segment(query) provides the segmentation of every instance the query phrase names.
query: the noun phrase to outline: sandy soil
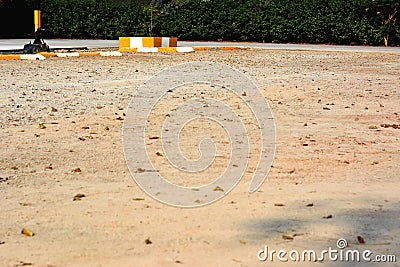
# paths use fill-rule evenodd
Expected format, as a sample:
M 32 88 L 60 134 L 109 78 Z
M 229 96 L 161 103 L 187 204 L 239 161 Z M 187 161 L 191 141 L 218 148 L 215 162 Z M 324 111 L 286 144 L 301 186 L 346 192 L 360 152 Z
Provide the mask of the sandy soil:
M 336 240 L 346 238 L 350 249 L 371 250 L 374 254 L 397 255 L 397 263 L 385 263 L 384 266 L 400 266 L 400 148 L 399 144 L 400 130 L 395 127 L 400 124 L 400 55 L 387 53 L 314 52 L 250 50 L 246 51 L 207 51 L 190 54 L 133 54 L 118 58 L 51 58 L 44 61 L 0 61 L 1 78 L 0 113 L 0 266 L 259 266 L 292 265 L 291 263 L 259 262 L 257 252 L 267 246 L 273 250 L 336 249 Z M 262 91 L 269 103 L 275 118 L 277 139 L 276 154 L 268 179 L 255 194 L 247 193 L 252 170 L 248 169 L 240 184 L 222 200 L 202 208 L 184 209 L 167 206 L 156 201 L 142 192 L 132 179 L 125 162 L 122 145 L 122 129 L 125 111 L 136 89 L 155 73 L 169 66 L 196 60 L 206 60 L 227 64 L 247 74 Z M 345 266 L 345 262 L 333 262 L 326 259 L 316 265 Z M 30 229 L 35 236 L 21 234 L 22 228 Z M 381 266 L 377 263 L 361 262 L 359 266 Z M 72 201 L 77 194 L 86 195 L 80 201 Z M 296 264 L 309 267 L 309 262 Z M 361 236 L 366 243 L 359 243 Z

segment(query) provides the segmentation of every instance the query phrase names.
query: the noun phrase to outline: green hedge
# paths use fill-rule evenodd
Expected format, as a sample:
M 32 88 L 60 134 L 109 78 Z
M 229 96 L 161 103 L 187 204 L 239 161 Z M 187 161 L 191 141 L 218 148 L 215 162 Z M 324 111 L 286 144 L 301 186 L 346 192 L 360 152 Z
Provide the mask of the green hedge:
M 390 45 L 399 45 L 400 37 L 400 30 L 399 25 L 383 25 L 391 14 L 396 14 L 390 22 L 394 23 L 395 19 L 400 20 L 400 2 L 392 0 L 304 0 L 300 1 L 286 0 L 206 0 L 190 0 L 168 12 L 162 19 L 164 23 L 157 29 L 160 34 L 167 35 L 177 35 L 180 39 L 197 40 L 214 40 L 218 39 L 243 41 L 312 43 L 361 44 L 382 45 L 384 37 L 388 35 Z
M 42 10 L 42 24 L 48 31 L 47 36 L 65 38 L 91 38 L 114 39 L 120 36 L 148 35 L 148 30 L 146 27 L 146 13 L 143 6 L 133 3 L 127 3 L 119 4 L 110 0 L 42 0 L 41 6 Z
M 181 40 L 211 40 L 273 42 L 354 44 L 383 45 L 384 39 L 388 40 L 388 45 L 396 46 L 400 44 L 400 2 L 396 0 L 304 0 L 300 1 L 286 0 L 182 0 L 154 1 L 163 4 L 155 5 L 139 3 L 134 0 L 128 1 L 101 0 L 41 0 L 42 24 L 47 31 L 47 38 L 89 38 L 116 39 L 121 36 L 176 36 Z M 13 1 L 6 0 L 1 2 Z

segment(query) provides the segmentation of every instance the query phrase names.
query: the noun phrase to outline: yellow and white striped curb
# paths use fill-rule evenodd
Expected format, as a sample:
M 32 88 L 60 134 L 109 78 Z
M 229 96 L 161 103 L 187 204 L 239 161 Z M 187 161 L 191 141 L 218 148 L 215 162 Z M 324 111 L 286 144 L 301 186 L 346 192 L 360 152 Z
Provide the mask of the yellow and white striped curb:
M 70 57 L 88 57 L 92 56 L 115 57 L 119 57 L 123 55 L 123 52 L 153 53 L 174 53 L 172 52 L 188 53 L 198 51 L 226 51 L 247 50 L 251 49 L 250 47 L 234 46 L 196 46 L 192 47 L 149 47 L 127 48 L 129 47 L 120 48 L 119 51 L 111 51 L 89 52 L 59 52 L 61 53 L 53 52 L 41 52 L 37 54 L 0 54 L 0 60 L 43 60 L 48 57 L 59 57 L 63 58 Z M 145 37 L 125 37 L 128 38 L 147 38 Z M 156 38 L 154 37 L 147 37 L 150 38 Z
M 186 53 L 195 52 L 195 50 L 191 47 L 143 47 L 141 48 L 128 48 L 120 49 L 120 52 L 129 52 L 148 53 L 158 53 L 156 52 L 163 53 L 174 53 L 172 52 Z
M 175 37 L 119 37 L 119 45 L 120 51 L 125 49 L 142 48 L 167 47 L 177 47 L 177 38 Z
M 122 53 L 117 51 L 103 51 L 99 52 L 65 52 L 61 53 L 49 52 L 45 52 L 39 53 L 42 55 L 46 57 L 80 57 L 99 56 L 109 56 L 107 57 L 114 56 L 122 56 Z
M 117 57 L 122 56 L 122 53 L 118 51 L 102 51 L 100 52 L 71 52 L 65 53 L 45 52 L 41 52 L 37 54 L 0 54 L 0 60 L 43 60 L 47 58 L 48 57 L 59 57 L 63 58 L 68 57 L 85 57 L 94 56 L 113 57 Z
M 46 58 L 42 55 L 38 54 L 0 54 L 0 60 L 43 60 Z

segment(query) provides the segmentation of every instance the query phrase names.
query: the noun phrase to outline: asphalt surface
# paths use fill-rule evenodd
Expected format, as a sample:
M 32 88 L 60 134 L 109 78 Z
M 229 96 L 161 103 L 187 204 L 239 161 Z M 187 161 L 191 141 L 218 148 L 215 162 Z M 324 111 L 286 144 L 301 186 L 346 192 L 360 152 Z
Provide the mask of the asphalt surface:
M 241 46 L 254 48 L 276 50 L 293 50 L 316 51 L 343 51 L 366 52 L 381 52 L 400 53 L 400 47 L 383 47 L 361 46 L 354 46 L 332 45 L 326 45 L 304 44 L 288 44 L 266 43 L 257 43 L 235 42 L 178 42 L 178 45 L 185 46 Z
M 85 47 L 89 49 L 102 48 L 107 48 L 118 47 L 118 40 L 78 40 L 72 39 L 74 40 L 66 39 L 45 39 L 44 41 L 48 44 L 51 49 L 67 48 Z M 0 39 L 0 51 L 5 51 L 9 50 L 10 51 L 14 50 L 23 49 L 24 45 L 30 42 L 33 42 L 33 39 Z
M 199 42 L 179 41 L 178 46 L 187 46 L 191 47 L 196 46 L 209 46 L 213 47 L 224 46 L 249 47 L 252 48 L 276 50 L 288 50 L 311 51 L 338 51 L 361 52 L 377 52 L 400 53 L 400 47 L 390 47 L 354 46 L 330 45 L 299 44 L 286 44 L 264 43 L 231 42 Z M 51 49 L 58 49 L 82 48 L 84 47 L 89 49 L 104 48 L 118 48 L 118 40 L 97 40 L 53 39 L 45 39 L 45 42 L 49 45 Z M 0 39 L 0 51 L 9 51 L 23 49 L 24 45 L 34 40 L 30 39 Z

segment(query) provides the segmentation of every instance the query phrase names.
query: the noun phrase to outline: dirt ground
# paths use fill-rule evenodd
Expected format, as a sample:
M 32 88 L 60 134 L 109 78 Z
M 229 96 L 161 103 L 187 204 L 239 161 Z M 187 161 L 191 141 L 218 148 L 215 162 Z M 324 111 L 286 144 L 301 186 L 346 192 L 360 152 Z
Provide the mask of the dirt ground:
M 43 61 L 0 61 L 0 100 L 0 266 L 293 266 L 291 262 L 282 263 L 275 257 L 273 262 L 259 260 L 256 254 L 267 246 L 271 250 L 312 250 L 337 249 L 337 239 L 347 239 L 349 249 L 370 250 L 375 255 L 396 255 L 397 263 L 355 262 L 331 261 L 326 259 L 312 264 L 331 266 L 400 266 L 400 128 L 400 54 L 372 53 L 243 50 L 239 51 L 201 51 L 189 54 L 132 54 L 117 58 L 90 57 L 74 58 L 50 58 Z M 248 187 L 253 169 L 248 169 L 239 185 L 224 198 L 215 203 L 201 208 L 185 209 L 168 206 L 158 202 L 147 195 L 135 184 L 125 162 L 122 144 L 122 128 L 127 107 L 137 88 L 153 75 L 167 67 L 189 61 L 213 61 L 234 67 L 249 76 L 262 92 L 270 105 L 276 123 L 276 153 L 268 179 L 256 193 L 248 194 Z M 33 236 L 20 233 L 23 228 L 33 232 Z M 296 266 L 310 266 L 310 262 L 299 262 Z M 175 181 L 185 183 L 184 177 L 174 177 Z M 82 198 L 73 199 L 78 194 L 85 194 Z

